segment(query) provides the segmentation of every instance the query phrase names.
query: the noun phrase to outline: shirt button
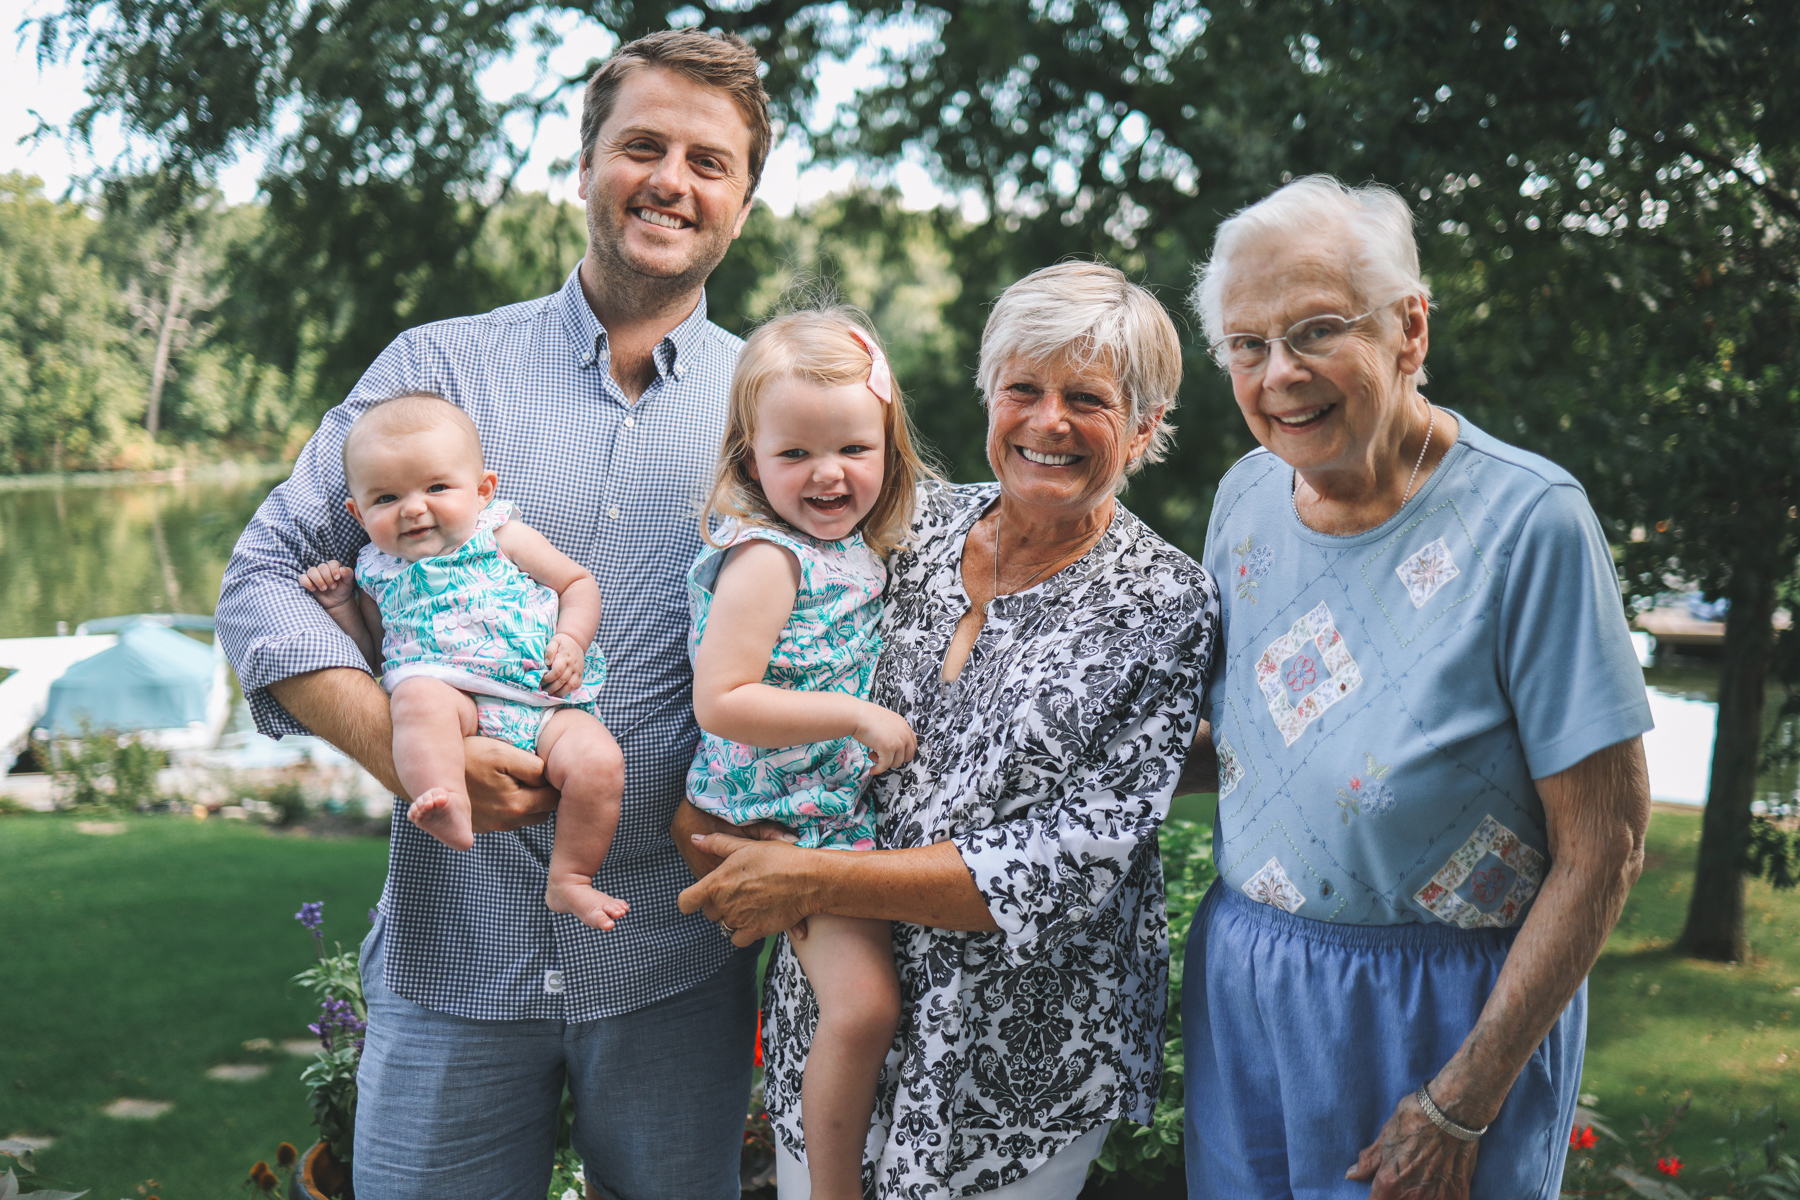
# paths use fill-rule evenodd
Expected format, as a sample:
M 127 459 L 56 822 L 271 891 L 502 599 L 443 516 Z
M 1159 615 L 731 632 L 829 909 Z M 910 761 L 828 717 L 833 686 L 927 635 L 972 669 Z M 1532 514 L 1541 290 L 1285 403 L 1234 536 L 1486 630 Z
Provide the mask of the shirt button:
M 619 508 L 616 506 L 608 508 L 607 513 L 608 517 L 615 520 L 619 518 L 620 512 Z
M 623 423 L 626 428 L 633 428 L 635 423 L 634 418 L 629 416 L 625 418 Z
M 673 366 L 673 373 L 675 377 L 679 379 L 683 374 L 684 368 L 682 364 L 678 363 Z
M 556 969 L 551 969 L 544 972 L 543 981 L 543 987 L 546 994 L 553 995 L 563 995 L 565 985 L 563 973 Z

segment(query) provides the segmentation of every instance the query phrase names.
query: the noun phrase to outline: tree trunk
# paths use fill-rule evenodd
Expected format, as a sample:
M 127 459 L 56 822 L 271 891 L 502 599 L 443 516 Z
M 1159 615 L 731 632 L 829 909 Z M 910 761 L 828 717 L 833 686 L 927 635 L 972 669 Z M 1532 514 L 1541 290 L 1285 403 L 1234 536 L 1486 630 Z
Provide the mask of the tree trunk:
M 158 434 L 160 422 L 160 403 L 168 372 L 168 366 L 176 336 L 184 322 L 183 307 L 187 300 L 186 291 L 188 263 L 187 241 L 185 235 L 177 246 L 166 299 L 161 316 L 146 409 L 145 428 L 153 439 Z
M 1772 580 L 1756 579 L 1733 598 L 1727 620 L 1719 689 L 1716 738 L 1700 848 L 1688 918 L 1677 948 L 1692 956 L 1719 961 L 1740 962 L 1748 953 L 1745 929 L 1743 865 L 1759 768 L 1768 675 L 1775 638 L 1771 622 L 1776 594 Z

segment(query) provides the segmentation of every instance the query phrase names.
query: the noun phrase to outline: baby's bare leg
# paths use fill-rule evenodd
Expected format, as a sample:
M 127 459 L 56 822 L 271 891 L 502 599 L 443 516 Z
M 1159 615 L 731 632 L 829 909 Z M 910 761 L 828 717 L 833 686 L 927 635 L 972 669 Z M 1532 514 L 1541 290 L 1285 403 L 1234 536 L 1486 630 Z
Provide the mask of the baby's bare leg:
M 608 931 L 628 910 L 629 904 L 595 889 L 592 880 L 605 858 L 618 824 L 625 767 L 619 746 L 597 718 L 578 708 L 561 708 L 550 717 L 537 746 L 547 781 L 561 793 L 545 898 L 550 910 L 573 914 L 590 926 Z
M 407 815 L 411 821 L 452 849 L 467 851 L 473 844 L 471 805 L 466 790 L 463 738 L 477 734 L 477 709 L 472 697 L 441 681 L 416 676 L 400 683 L 393 691 L 390 707 L 394 733 L 393 746 L 396 773 L 413 799 Z
M 809 916 L 807 936 L 791 942 L 819 1002 L 820 1018 L 808 1055 L 802 1086 L 802 1118 L 812 1200 L 862 1200 L 862 1157 L 871 1122 L 879 1073 L 898 1026 L 900 1000 L 888 922 L 828 915 Z

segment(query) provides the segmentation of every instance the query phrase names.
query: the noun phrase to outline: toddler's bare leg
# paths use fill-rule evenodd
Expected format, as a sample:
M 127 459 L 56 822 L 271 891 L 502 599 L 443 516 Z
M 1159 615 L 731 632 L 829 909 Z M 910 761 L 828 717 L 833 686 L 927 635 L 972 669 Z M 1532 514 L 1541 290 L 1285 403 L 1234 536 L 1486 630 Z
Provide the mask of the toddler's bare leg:
M 862 1200 L 862 1155 L 869 1131 L 880 1070 L 899 1021 L 899 991 L 888 922 L 828 915 L 809 916 L 807 937 L 791 942 L 819 1002 L 820 1018 L 808 1055 L 802 1086 L 802 1121 L 812 1200 Z
M 467 851 L 473 844 L 471 805 L 466 790 L 463 739 L 478 733 L 476 707 L 472 697 L 441 681 L 416 676 L 395 686 L 390 705 L 394 733 L 393 748 L 396 772 L 413 800 L 407 815 L 412 822 L 452 849 Z
M 547 781 L 561 793 L 545 898 L 546 905 L 554 911 L 573 914 L 590 926 L 608 931 L 628 911 L 629 905 L 594 888 L 592 880 L 605 858 L 618 824 L 625 767 L 619 746 L 598 719 L 581 709 L 561 708 L 551 716 L 537 745 Z

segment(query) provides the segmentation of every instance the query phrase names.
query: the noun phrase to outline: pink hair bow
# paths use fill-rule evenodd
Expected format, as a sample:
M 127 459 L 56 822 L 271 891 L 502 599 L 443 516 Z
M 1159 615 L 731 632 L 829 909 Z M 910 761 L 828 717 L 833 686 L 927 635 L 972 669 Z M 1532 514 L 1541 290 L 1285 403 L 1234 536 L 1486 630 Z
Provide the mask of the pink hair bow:
M 871 356 L 871 368 L 867 383 L 870 391 L 883 403 L 891 404 L 894 390 L 893 376 L 886 356 L 871 337 L 852 324 L 848 329 L 851 335 Z

